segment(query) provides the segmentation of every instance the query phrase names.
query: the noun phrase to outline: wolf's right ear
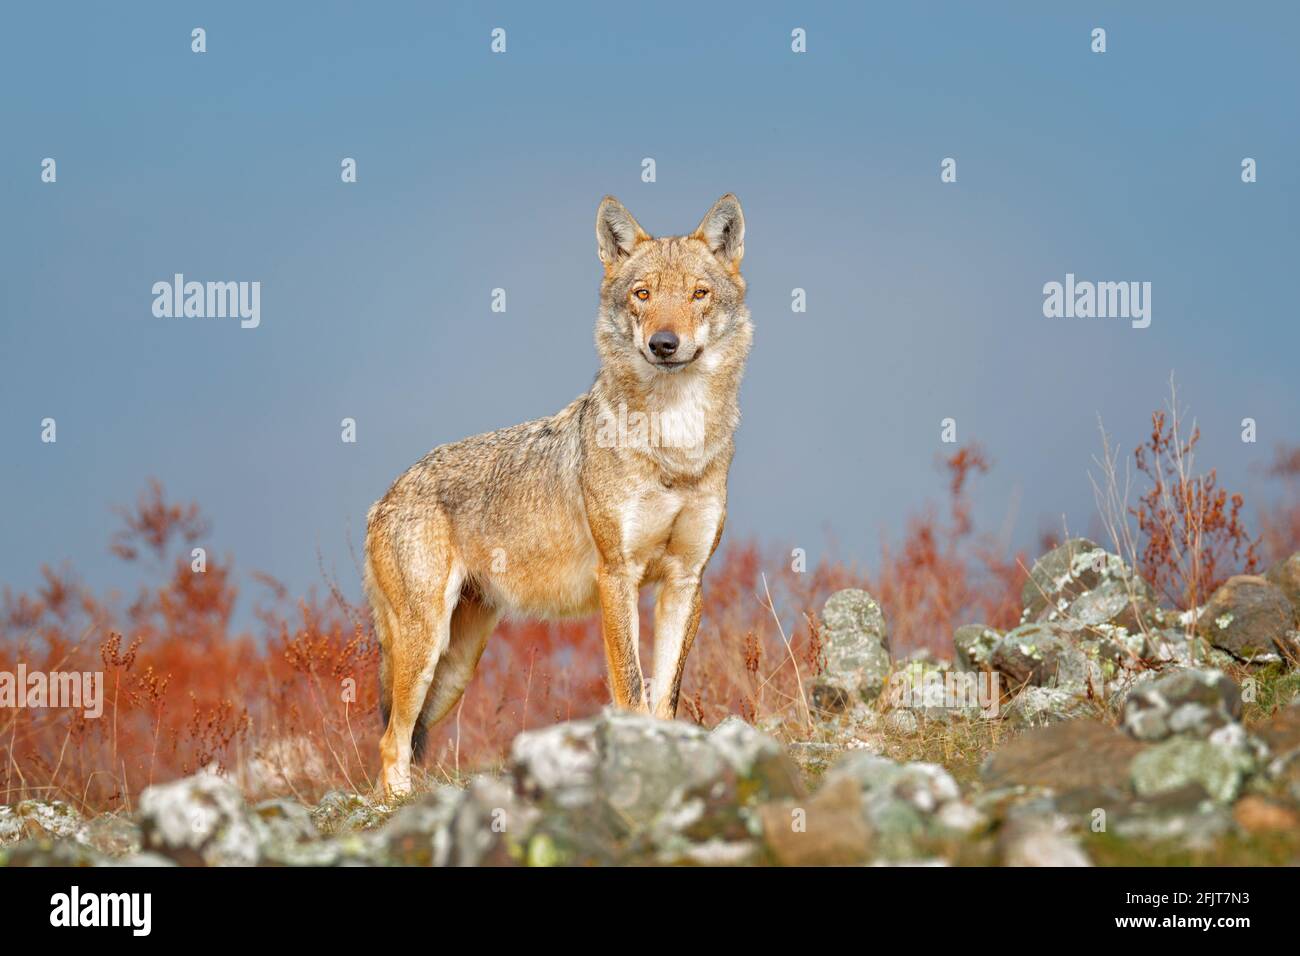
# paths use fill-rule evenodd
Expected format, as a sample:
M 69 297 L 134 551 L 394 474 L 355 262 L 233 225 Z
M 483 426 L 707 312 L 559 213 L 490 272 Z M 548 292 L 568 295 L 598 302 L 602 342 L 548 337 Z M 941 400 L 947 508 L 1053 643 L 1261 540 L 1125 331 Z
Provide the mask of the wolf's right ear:
M 614 196 L 606 196 L 599 206 L 596 221 L 596 234 L 599 260 L 608 268 L 620 258 L 628 256 L 637 243 L 650 238 L 626 208 Z

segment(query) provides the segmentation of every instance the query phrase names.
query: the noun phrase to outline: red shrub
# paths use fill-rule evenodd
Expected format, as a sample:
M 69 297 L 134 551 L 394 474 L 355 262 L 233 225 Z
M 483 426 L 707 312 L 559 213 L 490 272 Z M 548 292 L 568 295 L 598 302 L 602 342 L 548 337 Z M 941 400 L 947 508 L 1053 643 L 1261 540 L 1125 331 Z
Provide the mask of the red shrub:
M 1251 539 L 1242 522 L 1243 497 L 1218 487 L 1216 470 L 1201 475 L 1194 472 L 1194 451 L 1201 435 L 1194 426 L 1189 439 L 1182 440 L 1176 415 L 1170 420 L 1162 410 L 1153 413 L 1151 437 L 1134 451 L 1137 468 L 1152 484 L 1130 513 L 1137 519 L 1140 543 L 1139 572 L 1180 608 L 1200 607 L 1219 584 L 1235 573 L 1251 573 L 1258 567 L 1257 542 Z

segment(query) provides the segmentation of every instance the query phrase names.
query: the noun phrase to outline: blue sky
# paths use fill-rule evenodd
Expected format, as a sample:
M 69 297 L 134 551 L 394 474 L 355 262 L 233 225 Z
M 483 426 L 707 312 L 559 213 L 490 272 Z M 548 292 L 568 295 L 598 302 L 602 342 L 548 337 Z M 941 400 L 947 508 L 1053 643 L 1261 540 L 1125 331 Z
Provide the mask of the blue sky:
M 870 564 L 882 538 L 942 489 L 940 420 L 955 417 L 960 441 L 979 440 L 996 463 L 977 491 L 977 518 L 1031 547 L 1043 525 L 1088 528 L 1095 510 L 1089 481 L 1099 415 L 1126 449 L 1140 441 L 1173 373 L 1203 430 L 1201 458 L 1231 488 L 1266 490 L 1256 471 L 1278 441 L 1297 440 L 1296 314 L 1299 7 L 1281 4 L 910 4 L 902 10 L 799 4 L 123 4 L 48 4 L 6 9 L 0 39 L 2 307 L 0 584 L 30 588 L 42 563 L 70 563 L 92 586 L 128 587 L 132 578 L 107 551 L 115 504 L 133 500 L 152 475 L 177 498 L 198 500 L 214 523 L 209 550 L 279 577 L 297 592 L 320 580 L 317 553 L 351 593 L 359 594 L 347 540 L 359 549 L 365 510 L 396 475 L 433 445 L 554 412 L 587 387 L 597 366 L 591 337 L 599 275 L 592 225 L 600 196 L 615 193 L 653 234 L 688 232 L 720 193 L 737 192 L 747 213 L 746 270 L 756 331 L 733 470 L 728 534 L 805 547 L 814 561 L 833 538 L 840 554 Z M 180 272 L 192 279 L 261 281 L 261 324 L 153 317 L 151 284 Z M 1082 279 L 1152 283 L 1152 323 L 1043 317 L 1043 285 L 1070 272 Z M 1242 418 L 1258 420 L 1259 443 L 1240 442 Z M 341 158 L 356 158 L 359 182 L 340 182 Z M 1242 157 L 1258 161 L 1258 183 L 1240 182 Z M 44 417 L 58 420 L 57 444 L 39 442 Z M 807 29 L 808 53 L 790 52 L 792 28 Z M 957 159 L 957 183 L 940 183 L 942 158 Z M 207 29 L 207 53 L 190 52 L 190 30 Z M 1090 30 L 1107 29 L 1107 53 L 1090 52 Z M 489 52 L 492 28 L 507 30 L 507 53 Z M 44 157 L 57 159 L 58 183 L 39 181 Z M 792 288 L 807 289 L 808 312 L 791 313 Z M 358 442 L 340 442 L 342 418 L 357 420 Z M 489 310 L 494 287 L 507 289 L 507 313 Z M 656 159 L 657 182 L 641 182 L 642 158 Z

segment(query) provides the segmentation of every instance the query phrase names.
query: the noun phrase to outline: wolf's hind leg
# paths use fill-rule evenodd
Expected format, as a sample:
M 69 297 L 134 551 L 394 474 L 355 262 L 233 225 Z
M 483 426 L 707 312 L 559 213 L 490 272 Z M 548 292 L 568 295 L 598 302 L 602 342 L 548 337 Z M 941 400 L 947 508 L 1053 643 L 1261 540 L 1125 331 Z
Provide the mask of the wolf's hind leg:
M 425 702 L 416 733 L 422 744 L 425 734 L 457 704 L 473 675 L 486 644 L 500 616 L 499 611 L 487 605 L 475 594 L 463 592 L 451 617 L 449 642 L 445 651 L 440 657 Z
M 388 724 L 381 739 L 382 783 L 386 792 L 396 797 L 411 792 L 410 766 L 413 734 L 441 655 L 448 645 L 451 619 L 465 574 L 448 547 L 426 528 L 414 536 L 421 540 L 397 541 L 387 555 L 370 555 L 376 583 L 384 592 L 396 627 L 390 627 L 382 666 L 388 701 Z

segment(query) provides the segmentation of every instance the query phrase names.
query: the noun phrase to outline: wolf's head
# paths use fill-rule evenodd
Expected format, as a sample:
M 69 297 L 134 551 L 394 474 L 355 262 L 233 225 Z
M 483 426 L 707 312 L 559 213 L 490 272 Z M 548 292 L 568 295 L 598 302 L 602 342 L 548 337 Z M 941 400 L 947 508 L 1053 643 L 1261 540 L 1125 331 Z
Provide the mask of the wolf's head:
M 727 194 L 716 202 L 691 235 L 653 239 L 617 199 L 607 196 L 599 206 L 596 223 L 598 255 L 605 272 L 601 287 L 601 307 L 596 332 L 597 346 L 603 360 L 629 369 L 641 378 L 712 369 L 724 361 L 743 362 L 751 334 L 748 312 L 744 305 L 745 282 L 739 271 L 744 251 L 744 218 L 736 196 Z

